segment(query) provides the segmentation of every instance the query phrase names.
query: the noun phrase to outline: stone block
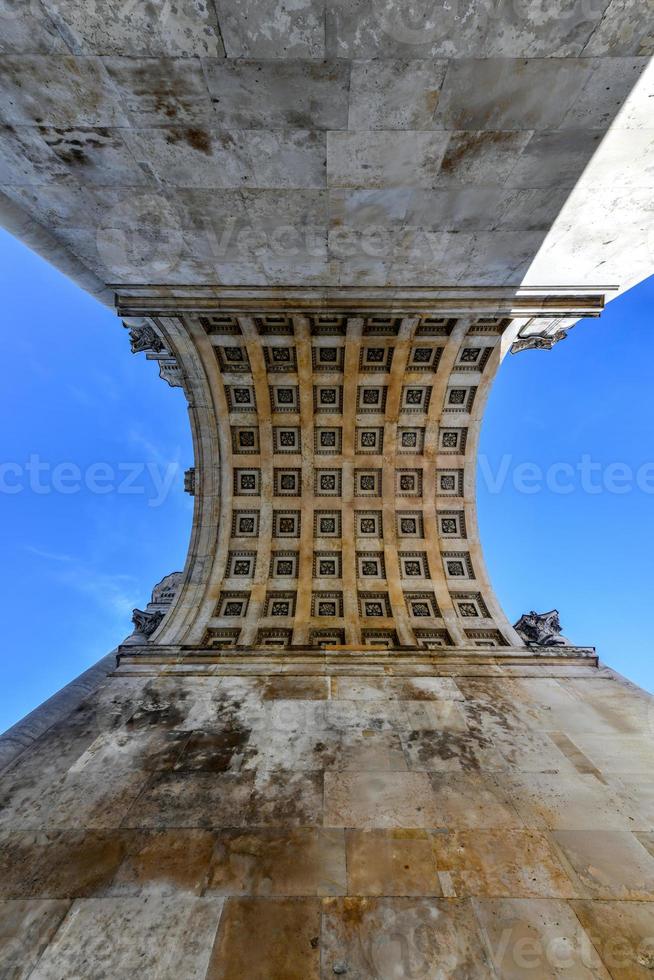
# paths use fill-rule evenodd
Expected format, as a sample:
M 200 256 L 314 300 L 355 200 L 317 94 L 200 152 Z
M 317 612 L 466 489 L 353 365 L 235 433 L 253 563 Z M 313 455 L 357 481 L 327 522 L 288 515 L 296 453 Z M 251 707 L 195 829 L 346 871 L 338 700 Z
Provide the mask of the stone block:
M 437 874 L 435 859 L 428 834 L 425 830 L 400 829 L 394 830 L 347 830 L 348 894 L 359 896 L 421 896 L 442 894 Z
M 448 143 L 449 134 L 417 132 L 378 131 L 367 133 L 329 133 L 327 141 L 327 156 L 328 182 L 330 187 L 377 188 L 382 187 L 433 187 Z
M 434 117 L 447 65 L 447 60 L 399 60 L 381 59 L 353 62 L 350 84 L 349 124 L 330 127 L 334 129 L 369 130 L 428 130 L 434 128 Z
M 62 977 L 76 977 L 82 980 L 99 980 L 105 978 L 115 980 L 131 980 L 136 974 L 155 975 L 165 980 L 176 980 L 181 976 L 193 980 L 204 980 L 222 907 L 222 900 L 185 897 L 165 898 L 150 896 L 141 898 L 129 897 L 78 900 L 73 906 L 31 976 L 36 980 L 58 980 Z
M 438 825 L 438 811 L 427 773 L 409 772 L 326 772 L 324 777 L 325 797 L 325 814 L 324 821 L 326 826 L 367 829 L 382 828 L 426 828 Z
M 345 62 L 280 61 L 270 60 L 250 61 L 205 60 L 204 68 L 217 126 L 228 130 L 253 129 L 284 130 L 343 130 L 348 128 L 348 97 L 351 67 Z
M 577 980 L 610 980 L 610 975 L 602 964 L 589 936 L 581 926 L 570 905 L 564 901 L 552 899 L 474 899 L 473 903 L 496 973 L 505 980 L 522 980 L 529 976 L 568 977 Z
M 42 954 L 54 936 L 70 906 L 70 902 L 50 900 L 52 901 L 0 901 L 0 960 L 2 964 L 3 977 L 7 980 L 27 980 Z
M 372 976 L 381 980 L 415 977 L 448 977 L 459 980 L 469 977 L 490 980 L 492 974 L 473 911 L 468 903 L 435 898 L 401 897 L 390 898 L 350 897 L 324 900 L 322 939 L 322 979 L 326 980 L 339 972 L 356 980 L 366 980 Z
M 206 980 L 263 980 L 267 977 L 282 977 L 286 980 L 320 980 L 319 956 L 321 904 L 319 899 L 303 898 L 268 899 L 264 898 L 229 898 L 226 903 L 219 932 L 206 976 Z
M 282 7 L 273 0 L 247 0 L 242 4 L 235 6 L 225 0 L 217 0 L 216 6 L 227 57 L 235 59 L 314 59 L 323 60 L 325 54 L 324 33 L 324 13 L 322 0 L 300 0 L 287 7 Z
M 595 899 L 648 900 L 654 891 L 654 858 L 632 833 L 613 831 L 557 831 L 552 835 L 573 867 L 586 893 Z
M 337 829 L 299 827 L 287 830 L 253 828 L 242 832 L 230 830 L 216 834 L 214 847 L 206 893 L 226 896 L 326 896 L 347 894 L 344 831 Z
M 570 898 L 579 895 L 546 835 L 536 831 L 509 829 L 487 830 L 478 829 L 433 833 L 432 840 L 439 874 L 446 873 L 455 897 L 473 896 L 529 898 Z

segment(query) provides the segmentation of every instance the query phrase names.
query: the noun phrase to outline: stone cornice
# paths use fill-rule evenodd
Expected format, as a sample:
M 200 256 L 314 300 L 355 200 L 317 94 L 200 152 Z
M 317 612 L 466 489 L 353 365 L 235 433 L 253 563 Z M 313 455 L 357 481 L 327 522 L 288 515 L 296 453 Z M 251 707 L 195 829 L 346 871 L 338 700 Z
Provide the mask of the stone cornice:
M 303 311 L 330 311 L 357 312 L 392 311 L 398 313 L 439 313 L 457 315 L 467 313 L 519 316 L 555 315 L 563 317 L 600 316 L 607 300 L 618 288 L 610 285 L 562 287 L 552 286 L 517 288 L 479 286 L 390 289 L 385 287 L 351 288 L 238 287 L 218 286 L 113 285 L 118 313 L 122 316 L 135 316 L 208 311 L 232 312 Z

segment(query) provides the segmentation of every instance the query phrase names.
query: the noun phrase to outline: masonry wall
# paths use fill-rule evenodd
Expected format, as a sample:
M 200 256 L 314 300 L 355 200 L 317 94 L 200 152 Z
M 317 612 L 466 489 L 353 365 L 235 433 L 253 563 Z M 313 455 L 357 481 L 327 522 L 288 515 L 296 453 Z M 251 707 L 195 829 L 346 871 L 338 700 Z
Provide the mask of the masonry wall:
M 652 699 L 607 670 L 586 666 L 454 666 L 401 668 L 276 664 L 272 658 L 264 669 L 246 666 L 123 667 L 64 721 L 45 734 L 0 778 L 0 976 L 5 980 L 160 978 L 164 980 L 314 980 L 342 975 L 350 979 L 515 977 L 650 978 L 654 967 L 654 713 Z

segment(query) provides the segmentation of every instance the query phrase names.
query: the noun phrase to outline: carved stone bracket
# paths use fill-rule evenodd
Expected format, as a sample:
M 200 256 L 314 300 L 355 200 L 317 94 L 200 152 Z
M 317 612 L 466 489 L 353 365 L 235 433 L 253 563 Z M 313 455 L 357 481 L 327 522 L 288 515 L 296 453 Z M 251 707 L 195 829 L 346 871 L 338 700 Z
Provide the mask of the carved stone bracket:
M 132 621 L 135 627 L 135 632 L 149 638 L 154 633 L 164 617 L 164 613 L 160 611 L 154 612 L 149 612 L 137 609 L 133 609 Z
M 567 337 L 569 329 L 575 324 L 576 320 L 571 318 L 559 318 L 545 319 L 533 318 L 521 329 L 519 335 L 510 348 L 512 355 L 528 349 L 550 350 L 559 342 Z
M 157 630 L 173 601 L 181 583 L 182 572 L 175 572 L 170 574 L 154 587 L 150 601 L 145 610 L 133 609 L 132 621 L 135 628 L 133 633 L 124 641 L 126 645 L 144 645 Z
M 561 634 L 561 628 L 558 611 L 555 609 L 544 613 L 537 613 L 533 610 L 521 616 L 518 622 L 514 624 L 514 628 L 528 646 L 537 646 L 548 647 L 569 645 L 569 641 Z
M 183 375 L 180 367 L 175 357 L 165 344 L 153 325 L 144 318 L 132 318 L 122 321 L 125 328 L 129 330 L 129 334 L 132 353 L 146 353 L 147 360 L 155 360 L 159 362 L 159 376 L 171 386 L 183 388 Z
M 193 497 L 195 495 L 196 475 L 195 467 L 190 467 L 184 474 L 184 491 Z

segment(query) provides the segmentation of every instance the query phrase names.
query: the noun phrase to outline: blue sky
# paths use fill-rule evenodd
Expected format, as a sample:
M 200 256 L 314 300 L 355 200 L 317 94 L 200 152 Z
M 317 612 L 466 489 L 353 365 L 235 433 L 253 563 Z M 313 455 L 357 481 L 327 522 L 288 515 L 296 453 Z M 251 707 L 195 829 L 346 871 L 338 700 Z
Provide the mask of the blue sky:
M 115 316 L 11 237 L 0 231 L 0 279 L 3 292 L 4 350 L 0 506 L 3 547 L 0 588 L 4 600 L 3 651 L 0 661 L 0 731 L 6 728 L 114 647 L 130 632 L 131 609 L 146 604 L 153 584 L 183 565 L 191 526 L 192 499 L 183 493 L 183 471 L 193 462 L 185 396 L 159 379 L 156 365 L 130 353 L 127 333 Z M 566 633 L 573 642 L 595 645 L 605 661 L 648 689 L 654 688 L 649 632 L 654 576 L 654 465 L 649 474 L 650 493 L 636 487 L 639 467 L 654 461 L 652 396 L 654 341 L 650 329 L 654 277 L 613 303 L 601 319 L 582 322 L 551 352 L 526 352 L 505 361 L 489 401 L 480 444 L 484 467 L 479 480 L 480 527 L 488 568 L 500 600 L 512 621 L 525 610 L 559 608 Z M 564 470 L 553 472 L 557 482 L 572 484 L 572 493 L 554 493 L 545 483 L 552 464 L 577 465 L 585 455 L 593 468 L 586 480 L 592 492 Z M 621 472 L 606 470 L 614 462 L 631 467 L 632 487 L 625 493 L 608 492 L 601 481 L 619 485 Z M 523 463 L 541 467 L 544 486 L 522 469 Z M 518 480 L 539 492 L 525 493 Z
M 480 443 L 480 460 L 491 477 L 501 477 L 501 457 L 509 456 L 507 475 L 498 493 L 478 466 L 478 498 L 480 533 L 490 577 L 499 599 L 512 622 L 529 609 L 541 611 L 558 608 L 565 634 L 573 643 L 594 645 L 603 661 L 650 691 L 654 690 L 651 626 L 654 584 L 654 337 L 652 315 L 654 308 L 654 280 L 653 276 L 609 304 L 600 318 L 581 321 L 552 351 L 527 351 L 505 358 L 489 398 Z M 528 479 L 519 466 L 532 463 L 540 468 L 544 479 Z M 524 493 L 525 485 L 536 492 Z
M 159 378 L 156 364 L 130 352 L 128 334 L 117 317 L 17 241 L 0 231 L 0 279 L 3 295 L 4 370 L 0 396 L 2 403 L 0 526 L 3 541 L 0 590 L 3 600 L 3 650 L 0 659 L 0 731 L 6 728 L 116 646 L 131 630 L 131 609 L 148 601 L 152 587 L 167 573 L 183 567 L 192 520 L 192 498 L 183 492 L 183 471 L 192 464 L 192 448 L 185 396 Z M 69 462 L 79 467 L 83 480 L 76 481 L 76 471 L 54 468 Z M 84 483 L 90 477 L 96 488 L 114 487 L 110 492 L 92 492 Z M 173 481 L 169 494 L 160 494 L 158 480 Z M 23 484 L 21 492 L 7 493 L 7 487 Z M 89 470 L 95 464 L 109 464 L 113 471 L 98 468 Z M 133 479 L 133 474 L 146 463 L 150 467 Z M 53 485 L 65 488 L 67 493 L 55 492 Z M 32 456 L 32 473 L 25 470 Z

